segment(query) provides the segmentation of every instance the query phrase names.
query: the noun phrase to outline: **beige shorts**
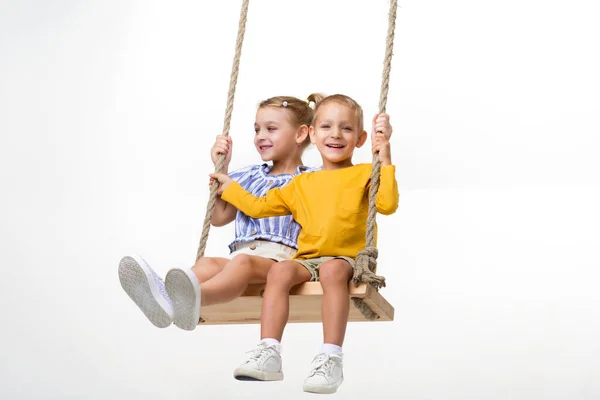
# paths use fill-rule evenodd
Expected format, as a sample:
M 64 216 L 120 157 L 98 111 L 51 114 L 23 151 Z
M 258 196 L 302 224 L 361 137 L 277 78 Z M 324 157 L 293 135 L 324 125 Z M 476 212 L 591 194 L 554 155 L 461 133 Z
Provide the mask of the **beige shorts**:
M 232 258 L 239 254 L 245 254 L 267 258 L 273 259 L 275 261 L 282 261 L 291 260 L 298 250 L 279 243 L 275 243 L 264 240 L 254 240 L 256 241 L 244 242 L 238 242 L 234 244 L 236 250 L 230 253 L 229 257 Z
M 323 257 L 318 257 L 310 259 L 303 259 L 305 260 L 297 259 L 292 260 L 302 265 L 308 270 L 311 275 L 310 281 L 319 281 L 319 269 L 320 265 L 327 261 L 334 259 L 342 259 L 347 261 L 350 265 L 353 270 L 355 266 L 355 260 L 352 258 L 344 256 L 325 256 Z

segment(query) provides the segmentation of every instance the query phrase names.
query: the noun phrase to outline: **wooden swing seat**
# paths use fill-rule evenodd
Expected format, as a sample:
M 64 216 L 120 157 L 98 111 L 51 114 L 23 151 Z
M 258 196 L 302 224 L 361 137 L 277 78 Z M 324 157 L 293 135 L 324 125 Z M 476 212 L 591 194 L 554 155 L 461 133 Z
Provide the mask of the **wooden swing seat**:
M 246 324 L 260 324 L 262 300 L 265 284 L 257 284 L 249 286 L 242 296 L 228 303 L 208 306 L 201 309 L 201 325 Z M 321 303 L 323 292 L 319 282 L 308 282 L 295 286 L 290 293 L 290 308 L 289 323 L 298 323 L 321 322 Z M 357 286 L 350 282 L 349 289 L 351 298 L 361 298 L 378 317 L 375 321 L 392 321 L 394 316 L 394 309 L 382 295 L 370 285 L 364 283 Z M 351 301 L 350 305 L 349 322 L 371 321 L 366 319 Z

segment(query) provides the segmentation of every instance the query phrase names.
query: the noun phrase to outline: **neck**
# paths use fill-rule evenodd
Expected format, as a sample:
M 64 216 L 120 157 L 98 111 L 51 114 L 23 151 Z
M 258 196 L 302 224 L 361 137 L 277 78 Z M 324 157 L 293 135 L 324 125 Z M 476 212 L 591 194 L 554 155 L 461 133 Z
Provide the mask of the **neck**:
M 273 160 L 273 167 L 269 173 L 271 175 L 287 174 L 294 175 L 298 166 L 303 165 L 302 162 L 300 155 L 284 160 Z
M 336 170 L 345 168 L 353 166 L 352 160 L 353 159 L 349 158 L 338 162 L 332 162 L 328 160 L 324 159 L 323 160 L 323 170 Z

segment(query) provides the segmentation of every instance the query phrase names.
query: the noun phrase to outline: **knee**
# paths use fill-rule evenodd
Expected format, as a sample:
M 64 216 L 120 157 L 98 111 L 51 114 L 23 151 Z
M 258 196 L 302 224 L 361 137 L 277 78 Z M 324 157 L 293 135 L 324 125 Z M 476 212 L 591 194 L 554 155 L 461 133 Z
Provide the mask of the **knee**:
M 319 280 L 323 286 L 332 285 L 343 285 L 347 284 L 351 277 L 352 268 L 347 261 L 340 259 L 334 259 L 324 262 L 319 268 Z
M 200 257 L 196 262 L 193 267 L 195 269 L 202 269 L 206 268 L 211 269 L 216 267 L 219 265 L 210 257 Z
M 294 285 L 295 277 L 295 272 L 293 268 L 295 263 L 286 261 L 287 262 L 278 262 L 273 264 L 270 269 L 267 276 L 267 285 L 272 286 L 290 288 Z
M 192 270 L 196 275 L 200 282 L 204 282 L 219 273 L 222 269 L 219 263 L 216 262 L 213 258 L 209 257 L 202 257 L 198 259 L 192 268 Z
M 252 272 L 254 264 L 252 262 L 252 256 L 245 254 L 238 254 L 232 258 L 230 262 L 226 266 L 227 269 L 234 268 L 241 272 Z

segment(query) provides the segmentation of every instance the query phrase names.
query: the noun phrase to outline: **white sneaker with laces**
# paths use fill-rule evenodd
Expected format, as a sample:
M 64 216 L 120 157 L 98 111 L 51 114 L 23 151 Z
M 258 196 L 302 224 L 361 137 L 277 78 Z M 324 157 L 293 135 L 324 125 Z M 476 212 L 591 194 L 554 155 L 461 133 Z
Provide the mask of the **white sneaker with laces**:
M 168 327 L 172 323 L 173 309 L 172 302 L 167 292 L 163 281 L 142 257 L 136 255 L 123 257 L 120 261 L 118 272 L 121 285 L 123 289 L 154 325 L 160 328 Z
M 249 380 L 272 381 L 283 380 L 282 361 L 279 351 L 273 345 L 269 345 L 260 342 L 254 350 L 250 351 L 250 357 L 242 364 L 234 370 L 234 378 L 238 380 Z
M 172 269 L 166 274 L 165 283 L 166 290 L 173 303 L 173 323 L 178 327 L 185 330 L 191 331 L 195 329 L 199 323 L 200 317 L 200 284 L 194 272 L 190 269 Z
M 304 382 L 303 389 L 306 392 L 326 394 L 330 394 L 335 393 L 343 381 L 343 367 L 342 356 L 337 354 L 330 354 L 320 353 L 313 359 L 309 375 Z

